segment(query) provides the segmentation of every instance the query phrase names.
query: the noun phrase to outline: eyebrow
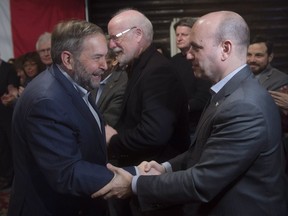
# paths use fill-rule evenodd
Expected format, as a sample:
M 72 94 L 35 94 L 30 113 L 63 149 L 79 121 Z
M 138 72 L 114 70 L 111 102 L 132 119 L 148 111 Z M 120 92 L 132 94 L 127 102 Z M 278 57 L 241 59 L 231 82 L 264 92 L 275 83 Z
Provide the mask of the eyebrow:
M 195 48 L 199 49 L 203 49 L 204 47 L 195 43 L 196 42 L 191 42 L 190 45 Z

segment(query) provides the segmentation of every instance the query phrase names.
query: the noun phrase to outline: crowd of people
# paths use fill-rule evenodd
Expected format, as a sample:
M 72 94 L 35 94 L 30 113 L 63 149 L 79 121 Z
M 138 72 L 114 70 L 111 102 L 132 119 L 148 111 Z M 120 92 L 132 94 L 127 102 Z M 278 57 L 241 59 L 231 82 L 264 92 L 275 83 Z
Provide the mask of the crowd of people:
M 108 36 L 98 25 L 82 20 L 71 20 L 59 22 L 51 33 L 46 32 L 38 38 L 35 51 L 26 53 L 13 60 L 12 65 L 1 60 L 0 67 L 1 96 L 0 111 L 0 160 L 1 189 L 12 187 L 8 216 L 72 215 L 92 216 L 176 215 L 215 216 L 248 215 L 273 215 L 284 216 L 288 214 L 287 164 L 288 150 L 288 75 L 272 67 L 273 43 L 266 36 L 257 36 L 250 41 L 250 30 L 244 19 L 237 13 L 230 11 L 211 12 L 199 18 L 183 17 L 174 26 L 179 53 L 169 58 L 162 54 L 153 42 L 153 25 L 143 13 L 134 9 L 126 8 L 118 11 L 107 24 Z

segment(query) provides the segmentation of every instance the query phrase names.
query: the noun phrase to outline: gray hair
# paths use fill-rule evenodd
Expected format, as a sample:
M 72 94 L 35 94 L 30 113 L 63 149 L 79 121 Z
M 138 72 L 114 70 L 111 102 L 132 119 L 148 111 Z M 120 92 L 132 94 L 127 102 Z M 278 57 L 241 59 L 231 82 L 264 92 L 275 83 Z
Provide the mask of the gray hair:
M 68 51 L 77 56 L 82 52 L 82 46 L 84 39 L 91 35 L 97 34 L 101 34 L 104 36 L 103 30 L 98 26 L 92 23 L 88 22 L 84 20 L 71 20 L 67 21 L 64 21 L 57 24 L 54 29 L 52 33 L 52 37 L 51 56 L 54 63 L 58 64 L 62 64 L 61 55 L 62 51 Z
M 124 8 L 115 13 L 112 18 L 122 13 L 127 11 L 131 11 L 135 12 L 135 17 L 129 19 L 130 24 L 131 22 L 131 27 L 133 26 L 141 28 L 143 31 L 143 33 L 147 42 L 150 43 L 153 41 L 153 34 L 154 34 L 153 30 L 153 26 L 151 22 L 143 13 L 138 10 L 131 8 Z
M 45 43 L 47 41 L 51 40 L 51 33 L 47 32 L 46 32 L 42 34 L 41 34 L 38 39 L 36 43 L 36 50 L 39 51 L 39 48 L 40 44 Z

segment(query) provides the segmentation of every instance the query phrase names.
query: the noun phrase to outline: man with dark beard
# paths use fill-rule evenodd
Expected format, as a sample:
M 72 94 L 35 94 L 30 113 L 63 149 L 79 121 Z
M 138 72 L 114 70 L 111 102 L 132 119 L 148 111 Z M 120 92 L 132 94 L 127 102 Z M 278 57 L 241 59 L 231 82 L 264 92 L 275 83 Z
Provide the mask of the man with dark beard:
M 53 65 L 47 69 L 30 82 L 19 99 L 15 108 L 12 125 L 13 139 L 12 147 L 15 167 L 15 176 L 8 214 L 12 216 L 23 215 L 21 216 L 68 215 L 102 216 L 106 214 L 105 202 L 101 200 L 94 200 L 90 198 L 91 193 L 107 184 L 113 177 L 113 173 L 106 169 L 107 159 L 106 155 L 105 130 L 102 119 L 95 105 L 90 103 L 88 99 L 91 90 L 99 86 L 101 75 L 107 68 L 105 57 L 108 50 L 105 36 L 99 27 L 89 22 L 73 20 L 60 23 L 56 26 L 52 34 L 52 45 L 51 50 Z
M 288 75 L 281 71 L 271 66 L 272 61 L 274 56 L 273 47 L 273 42 L 264 36 L 258 35 L 253 39 L 248 48 L 247 57 L 247 63 L 250 67 L 251 70 L 262 86 L 268 90 L 278 90 L 283 86 L 288 84 Z

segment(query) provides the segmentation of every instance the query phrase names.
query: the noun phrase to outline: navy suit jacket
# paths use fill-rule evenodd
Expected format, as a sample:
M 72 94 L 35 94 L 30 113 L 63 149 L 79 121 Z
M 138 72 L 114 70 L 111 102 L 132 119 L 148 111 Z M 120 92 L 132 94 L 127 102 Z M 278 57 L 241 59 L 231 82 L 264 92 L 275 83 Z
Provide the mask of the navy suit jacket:
M 214 97 L 201 118 L 196 131 L 196 139 L 188 151 L 169 161 L 174 172 L 169 174 L 164 174 L 160 176 L 140 176 L 137 183 L 137 190 L 139 202 L 143 209 L 150 210 L 165 204 L 184 204 L 184 215 L 204 216 L 208 215 L 219 216 L 241 216 L 248 215 L 259 216 L 268 215 L 283 216 L 287 215 L 287 181 L 284 171 L 283 148 L 281 140 L 281 130 L 279 112 L 274 102 L 265 89 L 254 79 L 247 65 L 231 79 Z
M 91 200 L 90 195 L 104 186 L 113 178 L 113 173 L 106 169 L 107 156 L 105 140 L 105 129 L 102 122 L 102 134 L 96 121 L 86 104 L 76 89 L 57 67 L 53 65 L 29 83 L 16 105 L 13 120 L 13 151 L 15 170 L 15 177 L 9 210 L 9 216 L 27 215 L 31 216 L 58 215 L 78 215 L 80 211 L 85 215 L 104 215 L 105 209 L 105 204 L 103 200 Z

